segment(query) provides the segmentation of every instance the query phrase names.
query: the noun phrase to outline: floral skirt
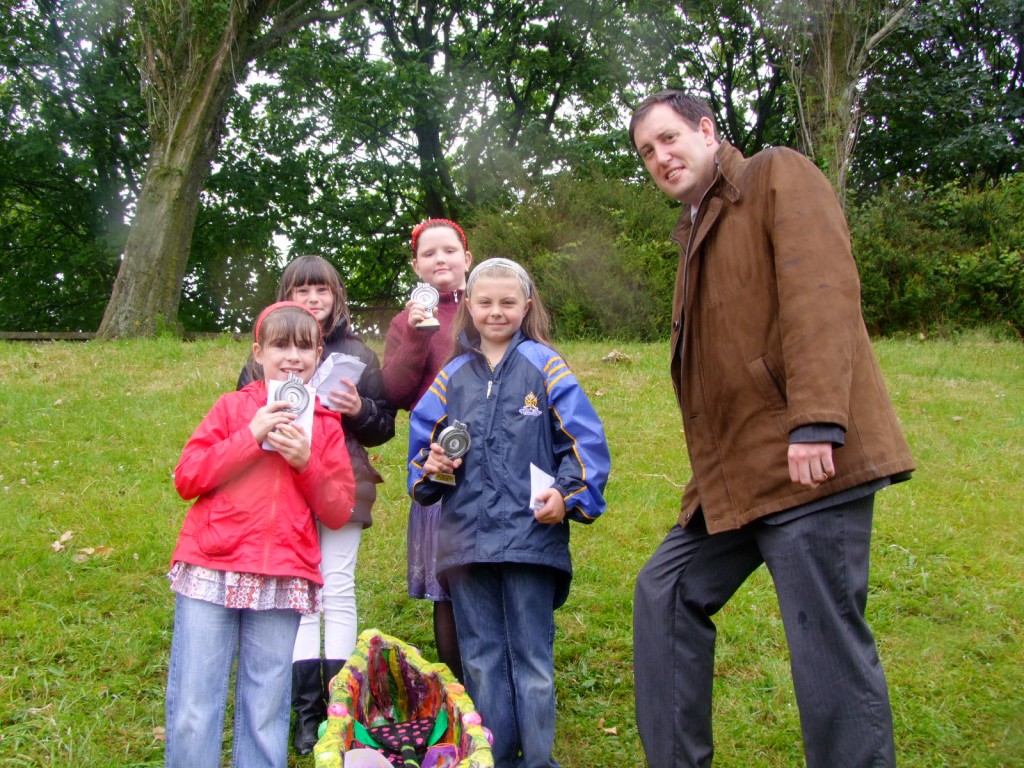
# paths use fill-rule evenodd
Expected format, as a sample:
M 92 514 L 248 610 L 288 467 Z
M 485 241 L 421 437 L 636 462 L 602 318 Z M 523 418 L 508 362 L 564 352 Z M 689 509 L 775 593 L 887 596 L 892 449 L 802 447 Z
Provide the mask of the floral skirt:
M 296 611 L 301 614 L 315 614 L 321 610 L 321 591 L 319 586 L 307 579 L 296 577 L 278 577 L 255 574 L 220 571 L 178 561 L 174 563 L 168 575 L 172 590 L 184 596 L 217 604 L 227 608 L 257 610 L 283 609 Z
M 448 592 L 438 579 L 436 571 L 439 522 L 441 511 L 441 502 L 425 507 L 414 501 L 411 505 L 407 535 L 407 553 L 408 569 L 407 574 L 408 592 L 410 597 L 438 602 L 451 600 Z

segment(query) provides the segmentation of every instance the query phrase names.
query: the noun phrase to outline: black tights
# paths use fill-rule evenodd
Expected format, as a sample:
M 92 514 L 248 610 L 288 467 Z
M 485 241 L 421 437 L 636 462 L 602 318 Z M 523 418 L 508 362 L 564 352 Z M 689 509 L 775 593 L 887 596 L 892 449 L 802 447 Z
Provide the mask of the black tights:
M 439 659 L 442 663 L 446 664 L 459 681 L 463 683 L 463 671 L 457 636 L 452 601 L 433 601 L 433 620 L 434 635 Z

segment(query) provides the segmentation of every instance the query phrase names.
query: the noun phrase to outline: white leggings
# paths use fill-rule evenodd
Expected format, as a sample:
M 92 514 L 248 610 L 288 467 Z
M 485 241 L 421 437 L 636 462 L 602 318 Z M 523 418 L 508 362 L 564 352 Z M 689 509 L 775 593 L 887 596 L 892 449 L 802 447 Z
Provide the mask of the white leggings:
M 324 584 L 322 594 L 323 610 L 322 614 L 302 615 L 293 651 L 293 661 L 324 658 L 346 660 L 354 648 L 357 637 L 357 617 L 355 587 L 355 575 L 358 551 L 363 527 L 362 523 L 352 522 L 337 530 L 331 530 L 318 523 L 322 561 L 320 566 Z M 324 623 L 324 649 L 321 655 L 321 615 Z

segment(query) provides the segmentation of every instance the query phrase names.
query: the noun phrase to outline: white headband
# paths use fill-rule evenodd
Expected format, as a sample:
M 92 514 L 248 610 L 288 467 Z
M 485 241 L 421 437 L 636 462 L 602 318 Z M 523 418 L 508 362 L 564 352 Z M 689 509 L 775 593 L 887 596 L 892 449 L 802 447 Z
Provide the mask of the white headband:
M 506 258 L 497 257 L 484 260 L 471 271 L 467 281 L 466 292 L 471 294 L 471 288 L 477 277 L 484 272 L 499 268 L 508 270 L 514 273 L 523 287 L 526 298 L 531 298 L 531 281 L 527 272 L 519 263 Z

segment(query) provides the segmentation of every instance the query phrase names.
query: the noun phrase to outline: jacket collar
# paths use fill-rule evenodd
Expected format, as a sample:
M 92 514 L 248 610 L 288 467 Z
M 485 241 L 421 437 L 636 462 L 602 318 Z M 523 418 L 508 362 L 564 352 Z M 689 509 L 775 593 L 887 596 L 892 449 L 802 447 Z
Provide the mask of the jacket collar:
M 734 204 L 740 200 L 741 194 L 737 182 L 741 163 L 745 160 L 740 151 L 724 139 L 716 153 L 715 161 L 716 167 L 716 177 L 708 194 L 718 194 L 726 198 Z
M 323 338 L 324 344 L 333 343 L 344 339 L 350 334 L 348 318 L 342 317 L 334 329 Z
M 446 304 L 458 304 L 463 297 L 465 290 L 463 289 L 456 289 L 451 291 L 439 292 L 439 303 Z
M 670 239 L 685 248 L 691 229 L 696 225 L 698 217 L 711 206 L 715 198 L 723 198 L 734 204 L 740 200 L 741 194 L 737 181 L 744 156 L 726 140 L 722 140 L 714 158 L 715 174 L 710 186 L 702 198 L 699 208 L 695 213 L 690 205 L 684 206 Z M 720 208 L 720 204 L 714 206 L 716 210 Z
M 480 342 L 479 338 L 470 339 L 466 331 L 460 331 L 458 342 L 460 352 L 465 353 L 472 353 L 483 357 L 484 355 L 480 347 Z M 510 352 L 527 339 L 521 329 L 516 331 L 504 353 L 502 360 L 503 361 L 509 356 Z

